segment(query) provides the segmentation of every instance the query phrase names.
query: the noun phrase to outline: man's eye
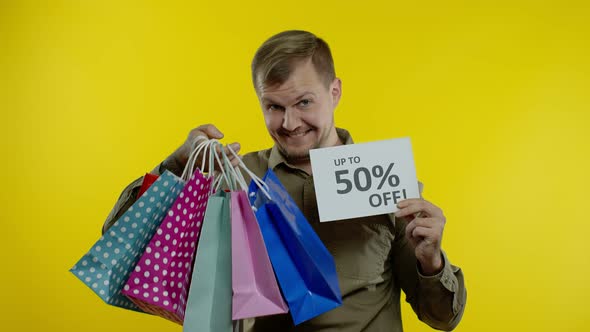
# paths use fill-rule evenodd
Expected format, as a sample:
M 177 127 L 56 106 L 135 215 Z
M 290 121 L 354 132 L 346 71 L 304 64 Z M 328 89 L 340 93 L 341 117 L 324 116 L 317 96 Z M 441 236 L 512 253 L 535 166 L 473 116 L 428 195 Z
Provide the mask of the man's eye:
M 308 99 L 305 99 L 301 100 L 298 104 L 303 107 L 309 106 L 311 102 L 312 101 Z
M 271 104 L 267 106 L 267 109 L 271 111 L 279 111 L 283 109 L 283 107 L 279 105 L 273 104 Z

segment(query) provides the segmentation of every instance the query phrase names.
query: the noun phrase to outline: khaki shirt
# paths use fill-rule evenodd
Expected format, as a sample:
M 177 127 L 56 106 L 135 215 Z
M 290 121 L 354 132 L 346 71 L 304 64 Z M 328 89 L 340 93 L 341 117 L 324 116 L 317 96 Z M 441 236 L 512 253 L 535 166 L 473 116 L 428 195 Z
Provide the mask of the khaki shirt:
M 466 297 L 463 274 L 458 267 L 452 265 L 443 252 L 444 268 L 435 276 L 424 276 L 420 273 L 414 251 L 405 238 L 405 222 L 390 215 L 382 215 L 331 222 L 320 223 L 319 219 L 312 175 L 288 164 L 275 145 L 270 149 L 247 154 L 242 158 L 246 166 L 261 178 L 269 167 L 274 171 L 334 258 L 337 270 L 343 302 L 341 306 L 294 327 L 289 314 L 262 317 L 244 322 L 244 329 L 250 331 L 291 331 L 394 332 L 402 331 L 400 296 L 402 290 L 419 319 L 436 329 L 451 330 L 459 323 L 463 313 Z M 125 189 L 105 223 L 104 230 L 108 229 L 116 220 L 134 201 L 142 181 L 140 177 Z M 352 138 L 346 130 L 336 129 L 343 144 L 353 144 Z

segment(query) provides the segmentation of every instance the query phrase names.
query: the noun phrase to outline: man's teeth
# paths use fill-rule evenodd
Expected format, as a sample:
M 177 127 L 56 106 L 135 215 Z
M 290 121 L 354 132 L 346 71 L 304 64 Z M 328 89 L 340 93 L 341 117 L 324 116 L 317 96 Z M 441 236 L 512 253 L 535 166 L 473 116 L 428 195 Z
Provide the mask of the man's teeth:
M 302 132 L 294 133 L 290 133 L 289 136 L 294 137 L 301 136 L 305 135 L 308 131 L 304 131 Z

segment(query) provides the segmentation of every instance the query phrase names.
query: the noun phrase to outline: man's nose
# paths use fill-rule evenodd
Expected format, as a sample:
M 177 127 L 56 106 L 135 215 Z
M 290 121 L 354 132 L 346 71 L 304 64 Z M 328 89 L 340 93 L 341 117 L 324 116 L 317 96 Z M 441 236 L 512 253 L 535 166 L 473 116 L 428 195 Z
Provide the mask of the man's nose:
M 284 115 L 282 127 L 287 130 L 289 131 L 293 131 L 298 128 L 301 124 L 301 121 L 299 116 L 296 110 L 289 108 L 287 108 L 284 113 Z

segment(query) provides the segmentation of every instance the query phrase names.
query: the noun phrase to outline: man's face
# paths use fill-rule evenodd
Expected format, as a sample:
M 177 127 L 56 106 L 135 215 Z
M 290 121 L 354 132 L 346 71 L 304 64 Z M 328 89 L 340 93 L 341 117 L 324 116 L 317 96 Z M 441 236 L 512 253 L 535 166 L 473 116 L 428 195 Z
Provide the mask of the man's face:
M 283 84 L 264 88 L 259 93 L 259 99 L 262 107 L 267 129 L 279 149 L 289 162 L 298 162 L 308 160 L 310 149 L 335 145 L 338 140 L 334 126 L 334 109 L 337 105 L 341 94 L 341 82 L 337 78 L 327 87 L 316 71 L 312 62 L 308 59 L 297 64 L 290 76 Z

